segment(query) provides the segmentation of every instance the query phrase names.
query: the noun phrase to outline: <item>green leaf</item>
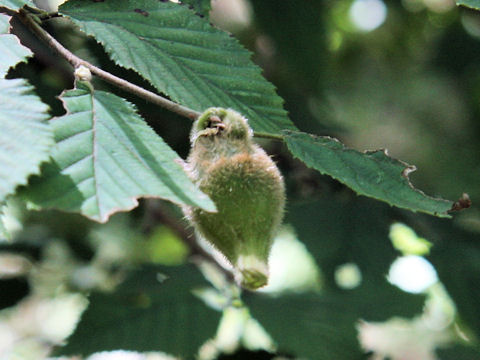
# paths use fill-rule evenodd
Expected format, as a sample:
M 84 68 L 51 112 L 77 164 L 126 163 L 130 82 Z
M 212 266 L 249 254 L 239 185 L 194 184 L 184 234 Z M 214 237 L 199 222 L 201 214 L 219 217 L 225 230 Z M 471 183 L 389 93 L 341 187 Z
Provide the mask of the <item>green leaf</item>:
M 50 127 L 45 122 L 48 118 L 47 112 L 48 108 L 33 92 L 33 88 L 23 79 L 6 80 L 0 78 L 0 202 L 4 201 L 8 195 L 12 194 L 18 185 L 26 184 L 29 175 L 39 173 L 40 163 L 48 159 L 50 149 L 54 142 Z
M 303 161 L 306 165 L 332 177 L 349 187 L 359 194 L 383 201 L 393 206 L 410 210 L 422 212 L 441 217 L 449 217 L 447 213 L 452 207 L 453 203 L 446 200 L 430 197 L 413 187 L 408 178 L 408 174 L 416 169 L 398 160 L 388 157 L 385 151 L 361 152 L 347 148 L 341 143 L 335 139 L 286 130 L 285 135 L 285 140 L 289 149 L 293 155 Z
M 193 358 L 199 348 L 205 341 L 214 336 L 220 317 L 219 313 L 208 308 L 191 293 L 192 288 L 203 287 L 208 284 L 193 265 L 169 268 L 149 268 L 136 272 L 112 294 L 94 293 L 90 296 L 90 304 L 83 316 L 75 332 L 68 341 L 66 347 L 59 350 L 63 354 L 80 354 L 87 355 L 95 352 L 119 349 L 139 351 L 161 351 L 189 358 Z
M 0 7 L 5 7 L 15 11 L 21 8 L 25 5 L 30 5 L 28 6 L 36 7 L 34 3 L 30 0 L 0 0 Z
M 153 0 L 111 2 L 93 2 L 89 0 L 72 0 L 60 6 L 60 12 L 68 16 L 86 33 L 93 36 L 103 45 L 110 56 L 117 64 L 136 71 L 173 100 L 200 112 L 212 106 L 230 107 L 246 116 L 255 131 L 277 133 L 286 128 L 295 129 L 282 106 L 283 101 L 275 92 L 274 86 L 262 77 L 260 68 L 253 64 L 250 59 L 250 53 L 241 46 L 236 39 L 210 25 L 206 19 L 201 19 L 185 6 Z
M 352 360 L 364 358 L 357 339 L 357 332 L 356 327 L 360 320 L 373 321 L 381 321 L 393 316 L 411 316 L 421 312 L 424 297 L 410 295 L 390 286 L 385 281 L 383 286 L 363 286 L 359 289 L 338 293 L 329 293 L 321 295 L 288 295 L 280 297 L 270 297 L 266 295 L 252 294 L 244 299 L 250 309 L 252 316 L 257 319 L 277 343 L 280 351 L 291 353 L 299 357 L 320 360 Z
M 0 204 L 4 201 L 8 195 L 12 194 L 18 185 L 26 184 L 28 176 L 39 172 L 40 163 L 48 159 L 48 150 L 53 143 L 51 131 L 45 122 L 48 117 L 47 112 L 48 108 L 32 91 L 32 87 L 24 80 L 19 79 L 13 80 L 5 80 L 4 78 L 10 68 L 23 61 L 32 55 L 31 51 L 22 45 L 16 36 L 8 33 L 10 28 L 10 17 L 0 13 Z
M 208 17 L 209 13 L 211 9 L 211 1 L 209 0 L 183 0 L 182 3 L 191 6 L 196 13 L 201 15 L 202 16 Z
M 461 5 L 467 7 L 478 10 L 480 10 L 480 0 L 457 0 L 456 3 L 459 7 Z
M 0 15 L 0 77 L 4 78 L 9 69 L 14 66 L 19 62 L 26 61 L 28 57 L 33 55 L 31 51 L 27 48 L 20 44 L 19 39 L 14 35 L 9 33 L 10 26 L 9 22 L 11 17 L 1 14 Z
M 32 179 L 31 188 L 26 194 L 30 202 L 43 208 L 51 208 L 80 213 L 96 221 L 105 222 L 114 212 L 130 210 L 138 205 L 137 197 L 157 197 L 169 200 L 178 204 L 186 204 L 201 207 L 209 211 L 215 211 L 214 203 L 192 183 L 179 163 L 181 159 L 143 120 L 135 111 L 134 106 L 118 96 L 102 91 L 95 91 L 84 83 L 78 82 L 76 89 L 64 92 L 61 97 L 68 114 L 51 120 L 57 143 L 51 154 L 53 161 L 42 170 L 42 177 Z

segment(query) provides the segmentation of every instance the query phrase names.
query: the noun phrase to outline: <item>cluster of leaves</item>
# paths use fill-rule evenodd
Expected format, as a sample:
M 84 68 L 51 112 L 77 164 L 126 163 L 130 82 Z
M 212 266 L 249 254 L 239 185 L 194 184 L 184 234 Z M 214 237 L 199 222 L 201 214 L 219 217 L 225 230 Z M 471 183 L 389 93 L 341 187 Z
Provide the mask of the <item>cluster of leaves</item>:
M 33 55 L 10 30 L 11 17 L 22 19 L 35 32 L 35 22 L 47 17 L 28 0 L 0 0 L 0 50 L 0 204 L 17 194 L 37 209 L 56 209 L 80 214 L 101 223 L 107 222 L 114 212 L 133 210 L 141 197 L 166 199 L 176 204 L 198 206 L 210 211 L 215 209 L 213 202 L 194 186 L 183 170 L 180 158 L 145 121 L 132 103 L 114 93 L 97 89 L 89 82 L 77 80 L 74 89 L 66 90 L 60 95 L 66 114 L 49 119 L 48 109 L 25 79 L 6 79 L 9 69 Z M 230 107 L 244 114 L 257 134 L 284 141 L 290 153 L 308 166 L 341 182 L 359 194 L 379 200 L 396 207 L 446 218 L 454 202 L 427 196 L 411 185 L 407 174 L 415 168 L 390 157 L 384 151 L 362 152 L 347 148 L 336 139 L 302 133 L 291 122 L 273 85 L 262 77 L 260 68 L 251 61 L 249 53 L 236 39 L 208 23 L 209 1 L 184 1 L 189 5 L 151 0 L 111 1 L 70 0 L 60 7 L 58 13 L 100 44 L 117 66 L 134 71 L 158 91 L 178 103 L 198 112 L 212 106 Z M 279 298 L 247 293 L 242 300 L 277 342 L 281 350 L 316 359 L 353 359 L 363 357 L 356 338 L 355 324 L 358 319 L 381 321 L 393 315 L 410 317 L 421 311 L 424 298 L 403 293 L 386 282 L 384 276 L 397 254 L 388 242 L 388 225 L 396 213 L 385 205 L 364 199 L 343 201 L 341 196 L 328 196 L 317 202 L 291 207 L 288 220 L 296 229 L 326 275 L 325 292 L 305 295 L 292 294 Z M 205 286 L 204 279 L 191 268 L 184 266 L 180 269 L 149 268 L 134 274 L 113 295 L 94 294 L 76 332 L 62 351 L 67 354 L 84 353 L 121 348 L 139 351 L 159 350 L 191 358 L 205 340 L 213 336 L 219 317 L 212 314 L 189 292 L 193 287 Z M 479 289 L 476 275 L 448 271 L 450 256 L 457 248 L 440 237 L 431 258 L 469 327 L 479 333 L 478 308 L 469 301 Z M 362 286 L 350 291 L 341 291 L 332 281 L 335 269 L 347 261 L 357 262 L 363 277 Z M 480 256 L 468 235 L 458 235 L 467 246 L 459 248 L 458 267 L 468 272 Z M 158 271 L 170 278 L 162 283 L 157 281 Z M 318 233 L 336 242 L 318 241 Z M 460 262 L 468 253 L 470 262 Z M 440 228 L 436 222 L 428 228 Z M 315 214 L 315 220 L 304 214 Z
M 60 7 L 60 14 L 67 16 L 88 35 L 94 36 L 118 65 L 135 71 L 174 101 L 198 111 L 214 106 L 231 107 L 247 116 L 254 130 L 271 135 L 282 134 L 293 155 L 303 160 L 310 166 L 339 180 L 360 194 L 377 198 L 399 207 L 445 216 L 453 202 L 430 198 L 412 187 L 406 175 L 409 167 L 388 157 L 383 153 L 365 154 L 344 148 L 333 139 L 323 138 L 316 141 L 306 134 L 297 132 L 282 107 L 282 99 L 275 94 L 274 87 L 261 76 L 260 69 L 251 62 L 249 52 L 242 48 L 235 39 L 215 28 L 183 5 L 153 1 L 115 3 L 111 2 L 70 1 Z M 29 200 L 40 208 L 53 208 L 77 212 L 104 223 L 113 212 L 130 209 L 137 205 L 137 197 L 159 197 L 180 204 L 194 205 L 213 211 L 213 204 L 192 185 L 175 159 L 179 157 L 168 148 L 161 138 L 154 134 L 136 113 L 134 106 L 117 96 L 93 89 L 77 82 L 76 88 L 60 95 L 68 114 L 51 120 L 49 128 L 45 125 L 46 109 L 27 109 L 45 116 L 35 121 L 41 124 L 37 132 L 31 126 L 32 139 L 23 138 L 23 152 L 33 151 L 37 157 L 27 162 L 13 146 L 4 147 L 4 157 L 9 158 L 10 166 L 22 163 L 26 168 L 17 176 L 5 165 L 5 172 L 9 176 L 0 200 L 4 200 L 19 185 L 25 184 L 27 177 L 38 172 L 39 164 L 51 157 L 50 163 L 43 168 L 41 177 L 32 181 L 28 193 Z M 19 131 L 3 122 L 2 133 L 14 143 Z M 16 44 L 21 57 L 11 57 L 4 71 L 29 55 L 20 44 Z M 19 126 L 18 118 L 5 108 L 5 114 Z M 56 143 L 52 150 L 49 146 L 52 136 Z M 36 137 L 43 136 L 49 139 L 41 141 Z M 22 113 L 30 120 L 29 112 Z M 19 96 L 14 101 L 25 101 Z M 43 144 L 43 148 L 32 148 Z M 10 40 L 15 35 L 7 35 Z

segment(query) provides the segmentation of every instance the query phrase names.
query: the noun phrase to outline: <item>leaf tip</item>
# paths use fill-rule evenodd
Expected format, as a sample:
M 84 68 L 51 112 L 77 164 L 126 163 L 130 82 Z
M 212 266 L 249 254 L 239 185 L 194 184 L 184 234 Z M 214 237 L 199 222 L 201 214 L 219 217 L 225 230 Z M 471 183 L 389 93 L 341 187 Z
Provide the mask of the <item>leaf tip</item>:
M 472 204 L 472 202 L 468 194 L 467 193 L 463 193 L 461 197 L 455 202 L 453 204 L 451 208 L 448 212 L 449 213 L 463 210 L 469 208 Z

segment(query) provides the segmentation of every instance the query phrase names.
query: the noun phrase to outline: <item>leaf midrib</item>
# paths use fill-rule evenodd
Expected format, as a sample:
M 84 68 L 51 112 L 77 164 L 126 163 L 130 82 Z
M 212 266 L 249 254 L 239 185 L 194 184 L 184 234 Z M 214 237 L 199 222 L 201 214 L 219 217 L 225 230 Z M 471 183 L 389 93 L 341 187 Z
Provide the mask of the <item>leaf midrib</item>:
M 97 150 L 97 130 L 98 132 L 97 126 L 97 122 L 95 102 L 94 95 L 93 93 L 89 93 L 92 110 L 92 149 L 93 173 L 95 193 L 95 199 L 98 213 L 103 220 L 103 213 L 100 206 L 99 191 L 98 181 L 97 176 L 98 176 L 97 171 L 97 155 L 98 157 Z

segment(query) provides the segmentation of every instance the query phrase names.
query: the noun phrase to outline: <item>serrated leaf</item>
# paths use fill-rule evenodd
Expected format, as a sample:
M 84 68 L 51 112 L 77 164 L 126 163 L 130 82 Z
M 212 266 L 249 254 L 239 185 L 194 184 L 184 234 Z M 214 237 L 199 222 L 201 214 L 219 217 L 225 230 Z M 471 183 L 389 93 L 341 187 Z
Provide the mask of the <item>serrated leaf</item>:
M 47 113 L 48 107 L 40 101 L 38 97 L 32 93 L 32 87 L 23 80 L 5 80 L 4 78 L 10 68 L 22 61 L 26 61 L 27 57 L 31 56 L 32 52 L 21 44 L 16 36 L 9 33 L 11 17 L 0 14 L 0 203 L 4 201 L 8 195 L 12 194 L 17 186 L 25 184 L 29 175 L 39 172 L 40 163 L 48 159 L 48 150 L 53 143 L 52 135 L 48 126 L 45 122 L 48 118 Z
M 5 7 L 15 11 L 21 8 L 25 5 L 30 5 L 28 6 L 36 7 L 34 3 L 30 0 L 0 0 L 0 7 Z
M 408 178 L 408 174 L 416 168 L 400 161 L 389 157 L 385 151 L 361 152 L 347 148 L 337 140 L 332 138 L 316 136 L 300 132 L 290 131 L 285 131 L 285 140 L 289 149 L 293 155 L 303 161 L 306 165 L 332 177 L 354 190 L 357 194 L 366 196 L 386 202 L 390 205 L 414 211 L 422 212 L 441 217 L 448 217 L 447 212 L 452 208 L 453 202 L 428 196 L 413 187 Z
M 250 61 L 250 53 L 241 46 L 236 39 L 210 25 L 208 21 L 197 16 L 185 6 L 168 2 L 150 0 L 111 2 L 93 2 L 89 0 L 72 0 L 60 6 L 60 12 L 68 16 L 86 33 L 93 36 L 103 45 L 110 56 L 117 64 L 136 71 L 173 100 L 200 112 L 211 106 L 229 107 L 238 111 L 247 117 L 255 131 L 278 133 L 284 128 L 294 129 L 282 106 L 283 101 L 275 92 L 274 87 L 261 76 L 261 70 Z
M 480 0 L 457 0 L 456 3 L 459 7 L 461 5 L 467 7 L 478 10 L 480 10 Z
M 33 88 L 23 79 L 6 80 L 0 78 L 0 202 L 4 201 L 8 195 L 12 194 L 18 185 L 26 184 L 29 175 L 39 173 L 40 162 L 48 160 L 49 151 L 54 142 L 51 130 L 46 122 L 48 118 L 47 112 L 48 108 L 33 92 Z
M 27 48 L 20 44 L 19 39 L 14 35 L 9 33 L 10 26 L 9 21 L 12 18 L 6 15 L 0 14 L 0 77 L 4 78 L 9 69 L 14 66 L 19 62 L 26 61 L 28 57 L 33 55 L 31 51 Z
M 361 318 L 366 321 L 383 321 L 395 316 L 409 317 L 421 313 L 424 297 L 408 294 L 389 284 L 385 278 L 391 264 L 399 254 L 393 247 L 388 237 L 389 225 L 395 212 L 389 211 L 388 205 L 365 198 L 348 197 L 343 193 L 329 194 L 325 190 L 315 202 L 290 203 L 285 222 L 293 226 L 298 236 L 315 259 L 322 273 L 322 292 L 317 295 L 288 295 L 277 298 L 264 297 L 252 294 L 244 299 L 251 309 L 252 315 L 257 318 L 278 344 L 279 348 L 302 358 L 348 360 L 363 358 L 357 338 L 356 326 Z M 356 288 L 348 290 L 341 289 L 335 272 L 344 264 L 355 264 L 359 271 L 359 284 Z
M 356 326 L 360 320 L 371 321 L 378 321 L 385 320 L 392 316 L 410 316 L 421 313 L 424 298 L 407 294 L 389 285 L 385 281 L 383 286 L 363 286 L 359 289 L 339 293 L 292 295 L 287 295 L 280 297 L 271 297 L 267 295 L 252 294 L 244 299 L 251 311 L 252 316 L 257 319 L 277 343 L 280 351 L 291 353 L 297 357 L 319 360 L 348 360 L 363 359 L 362 351 L 358 342 Z
M 202 16 L 204 16 L 208 17 L 209 13 L 211 9 L 211 0 L 183 0 L 182 3 L 191 6 L 196 13 Z
M 202 207 L 210 211 L 215 210 L 213 202 L 192 183 L 179 163 L 180 158 L 143 120 L 135 111 L 134 106 L 118 96 L 102 91 L 96 91 L 83 83 L 77 83 L 77 88 L 63 93 L 61 98 L 68 113 L 51 121 L 57 143 L 51 154 L 53 161 L 42 169 L 42 177 L 33 179 L 30 190 L 26 192 L 30 202 L 42 208 L 51 208 L 80 213 L 98 222 L 106 222 L 111 214 L 120 211 L 126 211 L 138 206 L 138 197 L 157 197 L 169 200 L 178 204 L 185 204 Z
M 65 348 L 60 349 L 61 354 L 78 354 L 87 355 L 94 352 L 119 349 L 138 351 L 161 351 L 182 356 L 189 359 L 193 357 L 204 342 L 214 336 L 221 314 L 211 310 L 192 294 L 191 290 L 195 287 L 204 287 L 207 283 L 193 265 L 169 268 L 149 268 L 136 272 L 112 294 L 93 293 L 90 297 L 90 304 L 83 316 L 75 332 L 68 341 Z

